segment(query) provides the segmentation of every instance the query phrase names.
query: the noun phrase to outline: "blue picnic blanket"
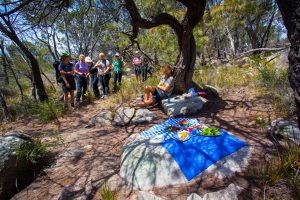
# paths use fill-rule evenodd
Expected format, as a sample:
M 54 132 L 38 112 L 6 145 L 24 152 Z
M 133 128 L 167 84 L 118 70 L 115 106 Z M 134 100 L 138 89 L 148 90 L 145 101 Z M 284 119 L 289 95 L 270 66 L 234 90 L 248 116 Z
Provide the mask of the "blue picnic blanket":
M 176 141 L 169 135 L 173 133 L 164 130 L 168 126 L 177 125 L 179 121 L 184 119 L 169 119 L 164 123 L 155 126 L 141 133 L 143 136 L 151 138 L 157 135 L 164 134 L 165 136 L 165 142 L 161 145 L 168 151 L 179 166 L 182 172 L 185 176 L 188 181 L 192 180 L 195 177 L 200 173 L 216 162 L 238 150 L 243 147 L 248 145 L 247 143 L 234 136 L 223 130 L 220 131 L 222 135 L 217 137 L 208 137 L 197 135 L 194 136 L 190 139 L 184 142 Z M 195 119 L 188 119 L 190 125 L 195 125 L 201 123 L 203 123 Z

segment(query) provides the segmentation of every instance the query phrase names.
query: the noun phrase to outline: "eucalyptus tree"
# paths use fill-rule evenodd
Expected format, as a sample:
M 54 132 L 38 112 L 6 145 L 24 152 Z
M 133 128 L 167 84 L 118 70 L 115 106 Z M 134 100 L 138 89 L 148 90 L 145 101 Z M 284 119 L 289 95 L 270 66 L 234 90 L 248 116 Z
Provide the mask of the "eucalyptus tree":
M 174 75 L 175 73 L 175 91 L 179 93 L 185 92 L 186 90 L 194 85 L 192 80 L 196 56 L 196 44 L 193 32 L 195 26 L 199 23 L 203 16 L 206 4 L 206 0 L 195 0 L 191 1 L 187 0 L 180 0 L 168 2 L 162 1 L 159 2 L 155 1 L 142 1 L 139 5 L 133 0 L 125 0 L 124 6 L 128 11 L 131 18 L 132 30 L 131 39 L 137 38 L 140 28 L 145 29 L 149 29 L 163 25 L 169 25 L 176 36 L 179 52 L 175 66 Z M 186 13 L 182 19 L 178 19 L 169 13 L 168 12 L 173 6 L 177 6 L 180 8 L 186 8 Z M 147 4 L 152 4 L 152 9 L 144 10 L 141 8 Z

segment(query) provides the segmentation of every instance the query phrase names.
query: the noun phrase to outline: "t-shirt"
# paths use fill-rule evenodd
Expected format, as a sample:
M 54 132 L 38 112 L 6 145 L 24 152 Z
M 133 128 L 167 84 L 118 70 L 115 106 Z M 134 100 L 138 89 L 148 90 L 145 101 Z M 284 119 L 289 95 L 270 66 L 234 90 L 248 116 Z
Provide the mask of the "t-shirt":
M 123 59 L 118 60 L 120 61 L 114 60 L 113 62 L 114 68 L 114 72 L 118 72 L 117 73 L 121 71 L 123 60 Z
M 97 61 L 96 65 L 101 64 L 101 65 L 98 69 L 98 73 L 99 75 L 105 71 L 106 70 L 106 66 L 110 64 L 108 60 L 104 59 L 106 60 L 100 61 L 102 60 L 98 60 L 98 63 Z
M 88 71 L 88 67 L 89 69 L 88 63 L 79 61 L 75 64 L 75 69 L 80 72 L 84 74 L 86 74 Z
M 165 76 L 162 76 L 160 79 L 160 80 L 159 84 L 165 86 L 169 86 L 171 87 L 168 91 L 164 92 L 167 96 L 171 96 L 172 93 L 174 88 L 174 80 L 173 76 L 170 76 L 170 77 L 166 79 Z
M 62 70 L 65 72 L 72 72 L 73 70 L 74 65 L 72 63 L 68 63 L 67 65 L 62 62 L 61 62 L 58 68 L 60 72 Z M 65 77 L 73 77 L 73 75 L 69 74 L 65 74 Z

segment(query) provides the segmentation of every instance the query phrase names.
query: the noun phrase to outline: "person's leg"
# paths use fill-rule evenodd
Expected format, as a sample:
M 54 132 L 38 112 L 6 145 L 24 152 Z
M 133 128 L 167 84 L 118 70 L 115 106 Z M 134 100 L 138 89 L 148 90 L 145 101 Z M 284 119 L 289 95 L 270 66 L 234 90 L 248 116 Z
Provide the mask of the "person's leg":
M 86 99 L 86 95 L 88 84 L 88 78 L 83 78 L 82 81 L 82 86 L 83 90 L 82 93 L 83 91 L 82 96 L 82 100 L 85 100 Z
M 64 92 L 64 107 L 67 108 L 68 106 L 68 92 Z
M 92 80 L 93 90 L 95 97 L 98 98 L 100 97 L 100 95 L 98 87 L 98 79 L 97 74 L 93 74 L 92 76 Z
M 102 87 L 103 95 L 105 95 L 105 89 L 104 76 L 99 76 L 99 80 Z
M 106 95 L 109 95 L 110 91 L 109 82 L 110 82 L 111 74 L 109 73 L 105 75 L 105 79 L 106 91 Z
M 143 83 L 146 79 L 146 75 L 145 66 L 143 66 L 142 68 L 141 66 L 142 77 L 142 81 Z
M 118 72 L 114 72 L 114 78 L 113 82 L 114 80 L 114 85 L 113 92 L 116 92 L 117 90 L 117 82 L 119 74 Z
M 75 91 L 76 90 L 72 90 L 70 91 L 71 101 L 71 106 L 74 107 Z
M 75 80 L 77 80 L 76 83 L 76 91 L 77 89 L 76 96 L 76 102 L 79 103 L 80 102 L 80 98 L 82 93 L 82 79 L 83 78 L 79 77 Z
M 119 85 L 121 85 L 122 77 L 122 71 L 119 72 L 118 81 Z
M 155 88 L 151 86 L 146 86 L 145 88 L 144 101 L 148 101 L 150 98 L 151 100 L 150 95 L 151 93 L 152 95 L 155 91 Z

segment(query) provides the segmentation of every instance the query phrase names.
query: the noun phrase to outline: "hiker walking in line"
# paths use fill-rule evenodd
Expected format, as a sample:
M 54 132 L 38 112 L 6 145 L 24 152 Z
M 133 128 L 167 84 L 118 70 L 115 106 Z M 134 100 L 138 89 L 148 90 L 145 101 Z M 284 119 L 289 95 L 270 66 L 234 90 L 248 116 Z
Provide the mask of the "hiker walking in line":
M 148 72 L 149 68 L 148 70 L 149 64 L 149 60 L 148 58 L 144 58 L 143 60 L 142 58 L 141 72 L 142 78 L 142 82 L 145 82 L 146 81 L 148 77 L 147 76 Z
M 109 81 L 111 77 L 110 70 L 110 64 L 108 60 L 106 58 L 105 60 L 105 55 L 104 53 L 100 53 L 99 55 L 99 59 L 95 66 L 98 70 L 98 74 L 99 82 L 101 83 L 103 92 L 103 98 L 105 98 L 108 94 L 109 96 Z
M 89 70 L 89 74 L 90 78 L 93 91 L 94 94 L 97 99 L 101 98 L 100 97 L 100 95 L 98 87 L 98 78 L 97 73 L 98 75 L 98 70 L 96 66 L 94 64 L 90 57 L 86 57 L 84 61 L 88 63 Z
M 85 57 L 82 53 L 79 57 L 79 61 L 75 64 L 75 68 L 76 86 L 77 90 L 76 99 L 76 103 L 78 104 L 80 103 L 80 99 L 82 96 L 82 100 L 85 100 L 85 96 L 87 89 L 87 83 L 88 83 L 87 79 L 88 69 L 88 63 L 85 62 Z
M 137 83 L 140 84 L 141 82 L 141 71 L 142 73 L 141 68 L 141 64 L 142 62 L 140 58 L 138 57 L 134 57 L 132 61 L 132 64 L 134 68 L 134 71 Z
M 123 58 L 121 58 L 119 53 L 116 53 L 115 56 L 115 58 L 112 64 L 112 68 L 114 69 L 114 92 L 118 91 L 117 90 L 117 81 L 120 87 L 121 84 L 122 78 L 122 69 L 124 65 L 124 63 Z
M 74 107 L 74 92 L 76 88 L 75 84 L 74 71 L 74 65 L 70 62 L 71 60 L 71 58 L 69 54 L 67 53 L 63 53 L 61 56 L 61 60 L 60 64 L 58 68 L 59 69 L 62 81 L 62 89 L 64 93 L 64 105 L 66 109 L 68 106 L 68 98 L 70 92 L 71 100 L 71 106 Z
M 53 69 L 54 67 L 55 71 L 56 82 L 58 86 L 62 87 L 62 83 L 63 81 L 59 70 L 59 66 L 61 61 L 60 60 L 56 60 L 53 64 Z M 59 100 L 62 101 L 64 100 L 64 93 L 62 92 L 59 97 Z

